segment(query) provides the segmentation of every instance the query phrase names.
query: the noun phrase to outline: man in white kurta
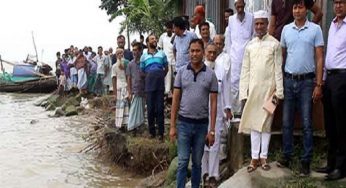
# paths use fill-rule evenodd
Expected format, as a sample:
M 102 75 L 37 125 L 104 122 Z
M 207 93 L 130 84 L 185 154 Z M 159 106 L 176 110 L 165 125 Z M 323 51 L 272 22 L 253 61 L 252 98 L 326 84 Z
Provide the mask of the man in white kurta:
M 231 89 L 232 97 L 232 109 L 236 119 L 241 112 L 241 105 L 239 101 L 239 81 L 244 51 L 246 44 L 252 39 L 253 33 L 253 15 L 250 13 L 244 11 L 244 7 L 245 5 L 244 0 L 236 0 L 235 6 L 237 13 L 229 18 L 229 20 L 226 37 L 226 45 L 227 52 L 231 59 L 232 66 L 231 67 L 231 81 L 232 91 Z
M 231 64 L 230 59 L 226 52 L 223 51 L 224 45 L 224 37 L 221 35 L 217 35 L 214 39 L 214 44 L 210 45 L 206 48 L 206 60 L 210 63 L 205 63 L 208 64 L 213 65 L 211 62 L 214 62 L 214 71 L 218 80 L 218 93 L 217 112 L 215 130 L 215 140 L 214 145 L 209 148 L 205 145 L 204 154 L 202 160 L 202 173 L 205 180 L 208 176 L 208 182 L 215 185 L 216 181 L 219 177 L 220 152 L 220 139 L 222 132 L 226 131 L 226 120 L 232 118 L 231 109 L 231 97 L 230 92 L 231 88 L 230 81 L 230 68 Z M 215 55 L 211 54 L 215 52 L 217 53 Z
M 171 42 L 173 35 L 173 23 L 171 22 L 167 22 L 165 28 L 166 26 L 166 32 L 161 35 L 159 39 L 158 46 L 161 50 L 162 48 L 167 58 L 168 64 L 168 70 L 167 74 L 165 78 L 165 94 L 169 94 L 171 92 L 172 88 L 172 79 L 173 75 L 172 74 L 173 70 L 172 69 L 174 65 L 175 67 L 175 60 L 173 52 L 173 45 Z
M 245 104 L 239 127 L 239 133 L 251 134 L 251 153 L 252 159 L 250 164 L 248 167 L 248 172 L 253 172 L 259 163 L 264 170 L 269 170 L 270 166 L 266 162 L 270 137 L 271 126 L 273 118 L 273 115 L 263 109 L 263 105 L 271 96 L 273 94 L 279 99 L 283 99 L 282 57 L 282 54 L 280 44 L 276 39 L 267 33 L 268 21 L 268 13 L 265 11 L 259 11 L 255 13 L 255 25 L 256 37 L 250 41 L 246 47 L 245 51 L 240 80 L 240 90 L 239 97 Z

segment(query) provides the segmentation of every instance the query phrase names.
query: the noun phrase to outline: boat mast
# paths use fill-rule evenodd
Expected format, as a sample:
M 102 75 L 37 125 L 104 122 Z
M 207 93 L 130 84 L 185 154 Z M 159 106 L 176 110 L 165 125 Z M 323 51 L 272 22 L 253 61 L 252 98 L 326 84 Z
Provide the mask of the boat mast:
M 38 57 L 37 49 L 36 46 L 34 36 L 33 30 L 32 32 L 32 36 L 34 48 L 35 49 L 37 64 L 39 62 Z
M 0 54 L 0 59 L 1 69 L 3 73 L 4 74 L 5 74 L 5 70 L 3 66 L 3 62 Z

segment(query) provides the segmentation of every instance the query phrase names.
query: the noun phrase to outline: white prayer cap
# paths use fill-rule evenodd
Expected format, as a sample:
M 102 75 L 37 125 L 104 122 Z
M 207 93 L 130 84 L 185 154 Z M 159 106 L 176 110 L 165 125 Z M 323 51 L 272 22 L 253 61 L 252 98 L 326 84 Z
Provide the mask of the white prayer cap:
M 254 14 L 254 19 L 263 18 L 268 19 L 268 12 L 264 10 L 258 10 L 260 11 L 256 11 Z

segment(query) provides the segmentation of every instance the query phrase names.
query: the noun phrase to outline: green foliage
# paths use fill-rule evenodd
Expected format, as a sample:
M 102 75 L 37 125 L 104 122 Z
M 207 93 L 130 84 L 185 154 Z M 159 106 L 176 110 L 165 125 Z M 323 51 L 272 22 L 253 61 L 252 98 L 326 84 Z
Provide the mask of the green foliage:
M 106 10 L 107 14 L 111 16 L 110 21 L 111 21 L 117 17 L 123 15 L 127 18 L 121 23 L 121 27 L 120 34 L 127 28 L 130 32 L 134 32 L 145 33 L 143 32 L 152 33 L 158 35 L 164 32 L 164 26 L 165 22 L 172 19 L 176 14 L 177 1 L 173 0 L 129 0 L 125 1 L 107 0 L 101 0 L 103 4 L 99 7 Z
M 176 176 L 178 165 L 178 157 L 175 157 L 171 162 L 169 167 L 167 171 L 167 173 L 165 181 L 165 186 L 167 187 L 173 183 L 175 180 L 176 182 Z M 175 187 L 177 186 L 173 186 L 171 187 Z
M 106 10 L 106 11 L 108 15 L 112 15 L 112 14 L 120 9 L 126 4 L 127 0 L 101 0 L 101 5 L 98 7 L 102 9 L 102 10 Z M 110 20 L 111 22 L 111 19 Z
M 166 143 L 169 147 L 169 160 L 172 161 L 177 155 L 177 143 L 175 142 L 173 143 L 168 140 L 167 139 Z

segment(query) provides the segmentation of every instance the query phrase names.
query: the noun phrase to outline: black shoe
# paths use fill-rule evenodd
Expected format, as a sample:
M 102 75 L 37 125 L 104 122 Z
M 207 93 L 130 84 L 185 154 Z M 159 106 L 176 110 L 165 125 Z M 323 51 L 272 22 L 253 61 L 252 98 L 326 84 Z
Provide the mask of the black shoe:
M 153 139 L 157 136 L 154 135 L 150 135 L 150 139 Z
M 343 178 L 346 177 L 342 174 L 341 170 L 337 169 L 334 170 L 327 175 L 325 180 L 328 181 L 338 180 Z
M 309 176 L 310 172 L 310 163 L 308 162 L 301 162 L 300 171 L 300 176 L 303 177 Z
M 324 173 L 328 174 L 332 172 L 333 170 L 334 169 L 328 166 L 323 167 L 319 168 L 318 168 L 314 171 L 320 173 Z
M 135 137 L 137 136 L 137 128 L 132 131 L 132 136 Z
M 277 161 L 276 165 L 281 168 L 291 168 L 291 163 L 292 163 L 291 159 L 288 159 L 284 157 L 281 158 L 281 159 Z

